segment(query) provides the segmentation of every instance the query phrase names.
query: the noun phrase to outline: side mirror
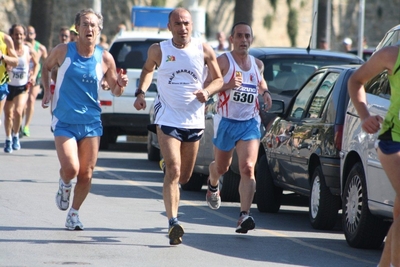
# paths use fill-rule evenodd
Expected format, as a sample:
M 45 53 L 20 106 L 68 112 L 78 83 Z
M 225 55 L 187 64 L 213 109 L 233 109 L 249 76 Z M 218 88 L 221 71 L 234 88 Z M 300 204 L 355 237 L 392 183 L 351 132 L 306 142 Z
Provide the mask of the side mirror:
M 284 112 L 284 101 L 280 100 L 272 100 L 272 105 L 271 109 L 268 110 L 268 113 L 277 114 L 277 115 L 279 114 L 283 114 Z

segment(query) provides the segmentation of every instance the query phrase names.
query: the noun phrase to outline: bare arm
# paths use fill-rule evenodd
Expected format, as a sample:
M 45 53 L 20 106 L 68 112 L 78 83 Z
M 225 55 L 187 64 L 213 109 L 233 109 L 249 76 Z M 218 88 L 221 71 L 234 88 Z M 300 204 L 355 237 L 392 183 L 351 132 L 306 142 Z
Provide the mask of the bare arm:
M 214 51 L 209 44 L 203 43 L 203 48 L 205 60 L 205 64 L 207 65 L 208 69 L 208 77 L 210 77 L 209 81 L 204 89 L 205 90 L 211 95 L 216 93 L 220 91 L 220 90 L 223 85 L 223 80 L 221 71 Z
M 374 133 L 378 131 L 380 127 L 380 123 L 384 120 L 379 116 L 375 116 L 371 117 L 368 110 L 365 90 L 364 85 L 366 82 L 384 70 L 388 70 L 389 75 L 391 73 L 394 66 L 399 52 L 399 48 L 395 46 L 386 47 L 377 52 L 365 63 L 350 76 L 348 83 L 348 89 L 349 95 L 362 121 L 363 121 L 362 126 L 363 130 L 369 133 Z
M 39 60 L 39 56 L 37 52 L 31 47 L 33 46 L 29 46 L 29 56 L 28 61 L 32 61 L 33 63 L 33 69 L 31 74 L 29 77 L 29 82 L 33 85 L 35 85 L 36 81 L 36 78 L 38 74 L 40 69 Z
M 18 64 L 18 57 L 14 47 L 14 44 L 12 39 L 8 34 L 7 36 L 5 33 L 4 38 L 7 48 L 7 54 L 2 54 L 1 50 L 0 53 L 0 58 L 2 55 L 3 59 L 9 67 L 16 67 Z
M 124 89 L 128 82 L 127 76 L 123 73 L 122 69 L 118 74 L 116 70 L 116 65 L 114 59 L 110 53 L 104 49 L 103 54 L 103 64 L 104 78 L 108 84 L 110 88 L 113 95 L 117 96 L 121 96 L 124 91 Z
M 46 59 L 43 65 L 42 78 L 42 82 L 44 89 L 44 93 L 42 101 L 42 106 L 43 108 L 47 108 L 49 103 L 51 99 L 50 86 L 50 79 L 51 71 L 54 67 L 58 67 L 57 68 L 61 65 L 65 58 L 67 51 L 67 44 L 60 44 L 56 46 L 56 47 L 52 49 L 50 54 Z
M 143 90 L 141 91 L 146 92 L 152 81 L 154 73 L 156 67 L 160 65 L 162 53 L 160 46 L 157 42 L 156 44 L 151 45 L 148 51 L 148 56 L 146 62 L 144 63 L 140 77 L 140 81 L 138 86 L 138 90 Z M 146 103 L 145 98 L 143 94 L 139 94 L 134 102 L 134 106 L 137 110 L 146 109 Z
M 264 109 L 268 110 L 269 109 L 271 108 L 272 104 L 272 99 L 270 93 L 269 93 L 267 84 L 263 76 L 264 69 L 264 65 L 262 61 L 256 58 L 255 59 L 256 63 L 259 70 L 260 76 L 260 81 L 258 85 L 258 93 L 263 96 L 264 104 L 265 104 Z

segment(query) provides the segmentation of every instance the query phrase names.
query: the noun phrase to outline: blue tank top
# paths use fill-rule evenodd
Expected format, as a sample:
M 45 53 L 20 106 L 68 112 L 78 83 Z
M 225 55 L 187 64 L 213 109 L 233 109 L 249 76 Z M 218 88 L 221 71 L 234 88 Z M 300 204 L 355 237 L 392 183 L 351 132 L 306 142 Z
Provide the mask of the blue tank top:
M 57 78 L 53 101 L 53 114 L 59 121 L 71 124 L 87 124 L 99 122 L 101 120 L 100 116 L 101 110 L 98 98 L 98 92 L 104 74 L 102 70 L 102 57 L 103 49 L 97 46 L 92 56 L 87 58 L 79 55 L 76 46 L 76 42 L 70 42 L 68 46 L 66 57 L 64 61 L 58 70 Z

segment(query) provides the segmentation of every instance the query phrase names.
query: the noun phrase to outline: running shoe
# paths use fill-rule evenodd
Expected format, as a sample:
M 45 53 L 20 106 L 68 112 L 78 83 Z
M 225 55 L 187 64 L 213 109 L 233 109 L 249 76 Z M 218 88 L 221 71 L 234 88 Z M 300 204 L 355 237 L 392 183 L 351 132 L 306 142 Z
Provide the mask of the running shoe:
M 255 222 L 252 216 L 247 215 L 249 214 L 244 214 L 240 216 L 240 217 L 237 224 L 236 233 L 241 233 L 245 234 L 246 233 L 250 230 L 253 230 L 255 227 Z
M 83 224 L 80 222 L 79 218 L 79 214 L 74 212 L 72 212 L 68 214 L 65 225 L 68 230 L 84 230 Z
M 17 150 L 21 149 L 20 140 L 19 142 L 19 137 L 17 136 L 13 136 L 12 139 L 12 148 L 13 150 Z
M 67 210 L 69 206 L 69 200 L 71 192 L 72 186 L 65 186 L 62 182 L 61 177 L 59 180 L 59 187 L 58 191 L 56 195 L 56 201 L 57 207 L 61 210 Z
M 206 199 L 208 206 L 212 209 L 219 209 L 219 208 L 221 204 L 221 200 L 219 188 L 218 188 L 216 192 L 212 192 L 209 187 L 209 181 L 207 184 L 207 190 Z
M 12 153 L 12 141 L 10 140 L 5 140 L 4 148 L 4 152 L 7 153 Z
M 170 245 L 178 245 L 182 243 L 182 237 L 184 233 L 184 230 L 182 226 L 177 222 L 172 225 L 170 225 L 168 234 L 170 241 Z
M 24 127 L 22 132 L 24 136 L 29 137 L 30 137 L 30 130 L 28 126 L 26 126 Z

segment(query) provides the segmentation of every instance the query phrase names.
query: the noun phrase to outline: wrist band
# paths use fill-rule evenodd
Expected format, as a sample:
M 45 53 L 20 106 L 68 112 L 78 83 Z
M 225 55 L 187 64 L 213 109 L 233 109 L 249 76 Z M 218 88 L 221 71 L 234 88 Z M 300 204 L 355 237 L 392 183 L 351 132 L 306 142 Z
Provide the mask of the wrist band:
M 267 92 L 270 96 L 271 95 L 269 91 L 270 90 L 267 90 L 263 92 L 262 96 L 264 96 Z
M 208 98 L 210 95 L 209 91 L 206 89 L 203 90 L 206 91 L 207 95 Z
M 117 82 L 116 82 L 119 87 L 122 88 L 125 86 L 121 86 L 118 81 L 118 80 L 117 78 Z

